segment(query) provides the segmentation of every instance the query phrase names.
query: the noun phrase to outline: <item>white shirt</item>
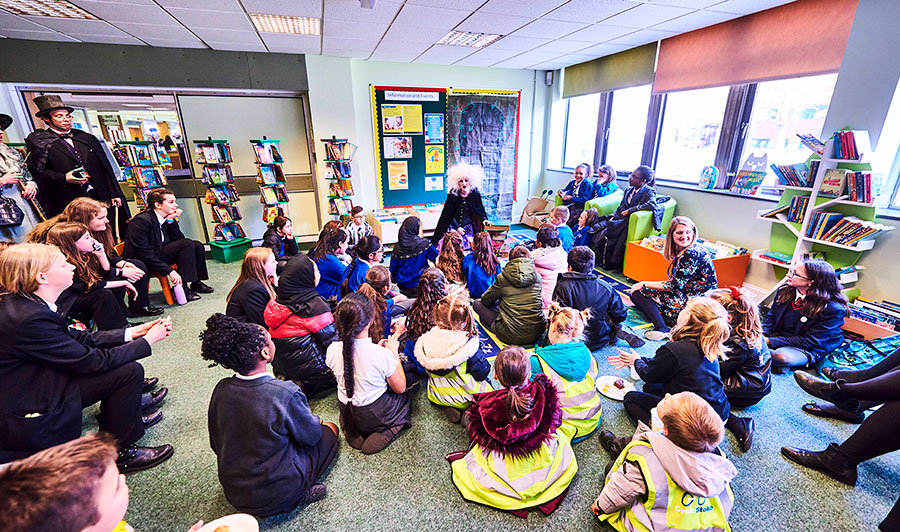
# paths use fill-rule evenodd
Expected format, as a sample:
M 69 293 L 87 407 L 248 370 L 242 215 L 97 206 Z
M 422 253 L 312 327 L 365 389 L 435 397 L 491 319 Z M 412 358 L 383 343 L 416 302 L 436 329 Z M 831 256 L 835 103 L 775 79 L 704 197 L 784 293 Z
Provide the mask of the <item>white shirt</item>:
M 166 237 L 165 228 L 166 218 L 162 216 L 156 211 L 154 209 L 154 214 L 155 214 L 160 225 L 161 237 L 163 244 L 165 241 L 165 235 Z
M 378 399 L 387 391 L 388 385 L 386 379 L 396 372 L 398 365 L 397 359 L 393 353 L 386 348 L 373 343 L 369 338 L 355 340 L 354 365 L 354 391 L 352 399 L 348 401 L 345 390 L 344 375 L 343 342 L 333 342 L 326 350 L 326 363 L 336 378 L 338 399 L 343 404 L 350 402 L 355 406 L 365 406 L 374 402 Z
M 71 130 L 67 132 L 64 132 L 56 129 L 52 127 L 48 128 L 59 135 L 67 135 L 71 133 Z M 62 139 L 70 145 L 70 146 L 74 148 L 74 142 L 72 138 L 70 137 L 65 137 Z
M 276 378 L 272 372 L 262 372 L 257 374 L 251 375 L 244 375 L 237 373 L 233 376 L 236 378 L 242 380 L 248 380 L 246 381 L 254 380 L 269 376 Z

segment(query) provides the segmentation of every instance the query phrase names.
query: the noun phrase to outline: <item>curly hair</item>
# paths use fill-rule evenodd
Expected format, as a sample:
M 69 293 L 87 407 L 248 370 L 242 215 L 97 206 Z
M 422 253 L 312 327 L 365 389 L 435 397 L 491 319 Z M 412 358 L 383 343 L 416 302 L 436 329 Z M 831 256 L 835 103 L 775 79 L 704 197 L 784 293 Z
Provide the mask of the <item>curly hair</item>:
M 495 275 L 500 269 L 500 263 L 494 252 L 493 244 L 489 233 L 481 231 L 475 235 L 472 246 L 472 253 L 474 258 L 474 262 L 480 266 L 490 276 Z
M 446 185 L 448 193 L 454 194 L 458 195 L 459 191 L 458 181 L 464 177 L 468 177 L 470 182 L 470 186 L 472 190 L 480 190 L 484 177 L 484 171 L 481 166 L 473 165 L 465 162 L 461 162 L 448 168 Z
M 220 365 L 241 374 L 246 374 L 256 368 L 260 353 L 267 344 L 267 333 L 265 329 L 257 324 L 245 323 L 221 313 L 215 313 L 206 320 L 206 329 L 199 334 L 201 342 L 201 355 L 203 359 L 212 361 L 214 365 Z
M 407 332 L 407 341 L 414 341 L 435 325 L 433 311 L 437 303 L 447 295 L 447 281 L 442 271 L 435 267 L 429 267 L 422 273 L 417 287 L 416 298 L 408 313 L 407 320 L 408 325 Z
M 453 282 L 464 282 L 465 279 L 462 273 L 462 263 L 464 256 L 462 249 L 462 236 L 456 231 L 450 230 L 444 235 L 440 253 L 437 259 L 436 266 L 443 271 L 448 281 Z
M 366 327 L 370 326 L 374 312 L 373 306 L 367 297 L 358 293 L 351 293 L 341 299 L 334 314 L 335 322 L 339 339 L 342 343 L 342 351 L 344 375 L 344 383 L 345 395 L 352 400 L 355 386 L 354 372 L 355 368 L 354 360 L 355 354 L 355 339 Z
M 557 227 L 550 224 L 542 224 L 538 231 L 535 238 L 540 247 L 561 247 L 561 241 Z

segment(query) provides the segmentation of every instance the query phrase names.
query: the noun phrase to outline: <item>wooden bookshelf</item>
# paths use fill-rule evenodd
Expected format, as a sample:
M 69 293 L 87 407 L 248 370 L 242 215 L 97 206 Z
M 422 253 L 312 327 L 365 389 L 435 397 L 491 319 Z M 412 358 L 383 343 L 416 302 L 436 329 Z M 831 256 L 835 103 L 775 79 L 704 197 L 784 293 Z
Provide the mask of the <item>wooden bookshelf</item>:
M 341 219 L 349 215 L 350 211 L 353 207 L 352 197 L 354 193 L 351 180 L 352 176 L 351 162 L 356 152 L 356 146 L 345 139 L 333 137 L 329 139 L 319 139 L 325 144 L 326 152 L 326 173 L 325 178 L 329 185 L 328 198 L 329 214 Z
M 285 177 L 282 165 L 284 161 L 281 153 L 280 140 L 270 139 L 263 135 L 262 139 L 250 139 L 256 157 L 257 173 L 257 182 L 260 186 L 260 202 L 264 205 L 262 218 L 265 223 L 269 225 L 276 216 L 290 216 L 288 205 L 289 201 L 285 185 Z
M 234 179 L 230 166 L 233 160 L 230 146 L 227 140 L 216 140 L 209 138 L 205 140 L 194 140 L 197 163 L 202 166 L 202 181 L 207 187 L 205 202 L 210 205 L 213 215 L 212 222 L 215 226 L 214 231 L 214 241 L 230 243 L 243 240 L 247 237 L 239 221 L 243 218 L 237 205 L 240 199 L 233 183 Z
M 161 157 L 160 150 L 154 141 L 118 141 L 115 151 L 116 158 L 124 170 L 126 181 L 133 190 L 134 199 L 137 207 L 141 209 L 145 207 L 147 194 L 153 189 L 163 187 L 168 185 L 164 172 L 167 166 L 171 169 L 171 163 L 163 149 Z

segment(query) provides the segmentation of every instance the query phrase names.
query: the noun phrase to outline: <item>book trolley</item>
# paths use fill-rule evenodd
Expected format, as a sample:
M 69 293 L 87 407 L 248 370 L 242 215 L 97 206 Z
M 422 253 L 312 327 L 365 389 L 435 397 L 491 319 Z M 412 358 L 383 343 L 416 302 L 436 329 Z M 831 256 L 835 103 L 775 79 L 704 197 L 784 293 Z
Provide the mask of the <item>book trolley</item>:
M 348 215 L 353 207 L 353 203 L 351 198 L 354 194 L 351 181 L 352 173 L 350 162 L 355 154 L 357 147 L 346 139 L 340 139 L 333 137 L 329 139 L 320 139 L 326 146 L 326 174 L 325 178 L 329 183 L 328 199 L 329 209 L 329 214 L 340 219 Z
M 209 242 L 212 257 L 221 262 L 230 262 L 241 259 L 244 251 L 252 245 L 252 241 L 247 238 L 240 224 L 241 214 L 237 204 L 240 198 L 233 183 L 234 178 L 229 164 L 233 161 L 230 146 L 226 140 L 194 140 L 197 165 L 202 165 L 202 181 L 207 187 L 205 202 L 210 205 L 215 226 L 213 240 Z
M 146 196 L 152 189 L 163 187 L 168 184 L 163 171 L 167 166 L 171 167 L 168 157 L 161 158 L 156 143 L 152 141 L 119 141 L 117 144 L 116 153 L 118 160 L 123 167 L 127 183 L 133 188 L 135 204 L 138 208 L 143 209 L 146 205 Z
M 257 174 L 257 182 L 260 186 L 260 202 L 264 205 L 262 219 L 266 224 L 270 224 L 276 216 L 289 216 L 288 204 L 289 200 L 285 185 L 285 178 L 282 166 L 283 160 L 280 148 L 280 140 L 268 139 L 264 136 L 259 140 L 250 140 L 256 156 Z

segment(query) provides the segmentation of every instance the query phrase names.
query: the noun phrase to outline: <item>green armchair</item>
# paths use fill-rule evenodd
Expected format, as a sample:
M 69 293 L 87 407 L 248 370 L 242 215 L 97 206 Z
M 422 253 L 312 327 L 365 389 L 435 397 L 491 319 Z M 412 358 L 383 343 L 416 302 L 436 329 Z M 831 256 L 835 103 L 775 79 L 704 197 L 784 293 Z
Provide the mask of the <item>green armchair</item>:
M 656 233 L 657 233 L 653 223 L 653 211 L 640 211 L 630 214 L 626 240 L 626 242 L 637 241 Z M 660 226 L 661 232 L 665 233 L 674 215 L 674 211 L 677 204 L 675 198 L 670 198 L 664 205 L 664 214 Z M 628 250 L 626 245 L 626 261 Z
M 613 193 L 606 196 L 596 198 L 589 200 L 585 203 L 585 208 L 595 208 L 600 216 L 605 216 L 613 213 L 621 202 L 624 196 L 624 191 L 618 187 Z M 559 195 L 555 195 L 555 206 L 559 206 L 563 204 L 563 200 Z

